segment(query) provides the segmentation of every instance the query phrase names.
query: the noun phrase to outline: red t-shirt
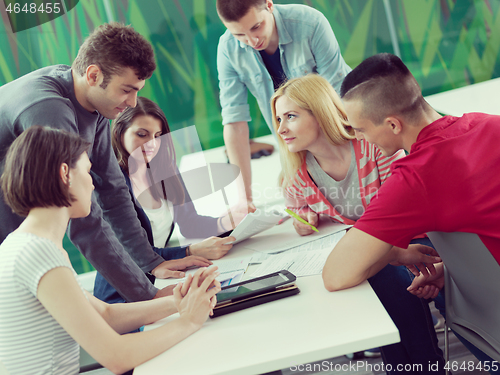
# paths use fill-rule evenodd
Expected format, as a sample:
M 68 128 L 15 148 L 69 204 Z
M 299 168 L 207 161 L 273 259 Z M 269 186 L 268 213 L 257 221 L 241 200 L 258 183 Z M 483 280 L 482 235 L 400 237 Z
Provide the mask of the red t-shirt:
M 443 117 L 424 128 L 420 133 L 408 156 L 392 163 L 392 175 L 381 187 L 362 217 L 357 221 L 354 227 L 383 241 L 396 246 L 406 248 L 412 238 L 419 234 L 432 231 L 476 233 L 500 265 L 500 117 L 478 113 L 468 113 L 459 118 L 450 116 Z

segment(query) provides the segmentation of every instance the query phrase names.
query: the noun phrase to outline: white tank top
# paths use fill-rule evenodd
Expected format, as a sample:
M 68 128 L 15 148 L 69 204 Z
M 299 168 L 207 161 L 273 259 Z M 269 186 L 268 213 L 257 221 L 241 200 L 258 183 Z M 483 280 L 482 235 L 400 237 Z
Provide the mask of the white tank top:
M 165 247 L 167 239 L 170 233 L 171 228 L 173 221 L 173 214 L 172 216 L 173 208 L 171 202 L 161 198 L 161 206 L 156 209 L 151 209 L 142 207 L 147 216 L 150 221 L 152 229 L 154 245 L 156 247 Z

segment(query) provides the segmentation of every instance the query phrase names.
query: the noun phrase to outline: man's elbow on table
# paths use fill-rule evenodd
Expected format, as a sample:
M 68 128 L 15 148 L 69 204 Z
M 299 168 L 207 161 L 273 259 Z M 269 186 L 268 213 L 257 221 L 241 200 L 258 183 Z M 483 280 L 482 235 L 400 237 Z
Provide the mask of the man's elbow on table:
M 365 280 L 353 277 L 354 273 L 345 266 L 351 262 L 347 261 L 340 256 L 344 251 L 342 241 L 340 241 L 331 252 L 326 262 L 322 272 L 322 276 L 325 288 L 330 292 L 346 289 L 358 285 Z
M 333 292 L 345 289 L 341 283 L 333 277 L 331 277 L 323 268 L 323 271 L 322 276 L 325 288 L 330 292 Z
M 357 286 L 366 280 L 380 269 L 380 267 L 373 267 L 387 251 L 387 246 L 391 246 L 355 228 L 351 228 L 343 237 L 334 248 L 328 257 L 324 266 L 322 275 L 325 288 L 329 291 L 337 291 Z
M 356 280 L 350 277 L 346 277 L 334 271 L 332 272 L 325 267 L 322 272 L 322 276 L 325 288 L 330 292 L 338 291 L 350 288 L 358 285 L 367 279 Z

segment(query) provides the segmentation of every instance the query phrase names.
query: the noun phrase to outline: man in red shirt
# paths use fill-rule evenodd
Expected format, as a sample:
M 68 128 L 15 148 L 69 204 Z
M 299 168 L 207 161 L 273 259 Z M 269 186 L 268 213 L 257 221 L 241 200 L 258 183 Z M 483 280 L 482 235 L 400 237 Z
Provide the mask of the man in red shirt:
M 380 53 L 365 60 L 345 78 L 340 91 L 349 120 L 358 138 L 375 144 L 387 157 L 404 148 L 410 155 L 392 164 L 392 175 L 380 189 L 363 215 L 332 251 L 324 267 L 323 276 L 325 287 L 331 291 L 352 287 L 372 276 L 388 264 L 415 264 L 422 270 L 429 269 L 433 275 L 425 280 L 412 283 L 411 292 L 426 298 L 435 298 L 443 285 L 442 262 L 434 267 L 428 265 L 440 259 L 420 253 L 421 248 L 408 246 L 411 239 L 418 234 L 432 231 L 476 233 L 495 258 L 500 264 L 500 179 L 496 177 L 500 155 L 497 150 L 500 143 L 500 117 L 477 113 L 466 114 L 459 118 L 439 115 L 423 98 L 418 83 L 402 61 L 394 55 Z

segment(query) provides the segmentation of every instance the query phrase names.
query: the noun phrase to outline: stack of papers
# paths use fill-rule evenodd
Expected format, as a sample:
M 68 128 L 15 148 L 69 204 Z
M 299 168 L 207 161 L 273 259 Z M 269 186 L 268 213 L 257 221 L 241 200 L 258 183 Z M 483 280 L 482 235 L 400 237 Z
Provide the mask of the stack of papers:
M 277 254 L 263 254 L 257 257 L 252 257 L 251 262 L 256 264 L 259 260 L 261 264 L 252 274 L 252 278 L 261 276 L 282 270 L 288 270 L 297 277 L 321 274 L 323 268 L 327 258 L 333 248 L 344 235 L 346 231 L 342 231 L 329 236 L 323 239 L 317 240 Z
M 245 240 L 240 246 L 254 251 L 252 255 L 235 259 L 224 259 L 214 261 L 214 265 L 218 266 L 219 275 L 217 279 L 223 286 L 232 285 L 240 281 L 244 276 L 249 264 L 259 264 L 249 277 L 254 278 L 283 270 L 288 270 L 298 277 L 321 274 L 323 268 L 327 258 L 334 247 L 344 235 L 350 226 L 326 221 L 322 221 L 319 231 L 308 236 L 300 236 L 294 231 L 292 220 L 285 221 L 282 225 L 275 225 L 283 216 L 277 211 L 268 213 L 258 212 L 249 220 L 259 227 L 254 229 L 248 222 L 242 226 L 240 234 L 243 233 L 242 237 L 237 237 L 241 242 L 246 235 L 255 232 L 259 233 L 257 236 Z M 265 225 L 273 229 L 268 232 L 260 233 Z M 197 269 L 186 270 L 186 275 L 195 273 Z M 176 280 L 180 283 L 184 280 Z M 236 232 L 237 227 L 232 235 Z
M 283 270 L 287 270 L 294 274 L 297 277 L 313 275 L 316 275 L 321 273 L 327 258 L 331 251 L 331 247 L 318 250 L 310 251 L 306 251 L 298 253 L 291 253 L 287 252 L 274 255 L 270 255 L 268 259 L 262 263 L 252 274 L 252 278 L 258 277 Z

